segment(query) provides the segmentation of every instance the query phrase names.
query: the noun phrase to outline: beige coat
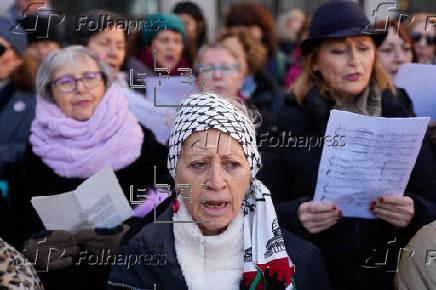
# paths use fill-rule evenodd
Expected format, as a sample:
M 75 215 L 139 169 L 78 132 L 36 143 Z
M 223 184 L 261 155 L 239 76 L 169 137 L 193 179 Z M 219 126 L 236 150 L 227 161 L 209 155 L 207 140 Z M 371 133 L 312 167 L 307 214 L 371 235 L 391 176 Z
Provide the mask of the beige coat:
M 405 289 L 418 290 L 436 289 L 436 220 L 431 223 L 421 228 L 411 240 L 402 253 L 395 279 L 396 288 L 401 290 Z

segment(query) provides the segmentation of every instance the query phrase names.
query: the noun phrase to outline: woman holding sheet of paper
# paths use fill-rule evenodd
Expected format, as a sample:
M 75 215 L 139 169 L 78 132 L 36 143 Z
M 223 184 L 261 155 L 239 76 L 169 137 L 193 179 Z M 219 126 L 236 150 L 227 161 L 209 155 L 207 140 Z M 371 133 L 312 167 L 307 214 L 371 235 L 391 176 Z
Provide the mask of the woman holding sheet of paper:
M 300 236 L 310 240 L 319 246 L 326 260 L 327 267 L 335 289 L 393 289 L 393 276 L 398 255 L 399 247 L 403 246 L 418 228 L 436 218 L 436 167 L 426 136 L 405 192 L 398 192 L 398 196 L 382 196 L 365 205 L 376 219 L 342 218 L 342 211 L 337 204 L 313 202 L 324 136 L 331 109 L 337 109 L 370 116 L 395 117 L 414 117 L 412 102 L 403 90 L 394 88 L 389 76 L 382 68 L 376 49 L 386 36 L 386 32 L 370 29 L 369 22 L 361 8 L 351 1 L 333 1 L 324 4 L 315 12 L 310 30 L 310 37 L 302 43 L 302 51 L 305 58 L 305 68 L 302 75 L 293 87 L 292 92 L 276 121 L 267 133 L 269 139 L 286 137 L 289 145 L 275 146 L 270 141 L 262 144 L 264 167 L 260 172 L 260 179 L 271 188 L 280 223 Z M 293 146 L 293 140 L 300 137 L 311 140 L 311 144 Z
M 47 289 L 85 289 L 82 281 L 86 281 L 88 289 L 103 289 L 108 267 L 89 266 L 82 262 L 79 266 L 75 263 L 76 256 L 86 251 L 95 257 L 105 250 L 114 252 L 120 239 L 128 228 L 128 225 L 121 225 L 113 229 L 82 230 L 76 236 L 62 230 L 44 231 L 44 227 L 36 212 L 32 207 L 30 201 L 33 196 L 49 196 L 74 190 L 85 180 L 107 166 L 111 166 L 128 200 L 131 185 L 134 192 L 153 186 L 154 180 L 153 166 L 157 167 L 156 179 L 158 183 L 167 172 L 165 165 L 167 149 L 156 142 L 152 133 L 138 124 L 137 120 L 128 109 L 127 102 L 120 87 L 114 81 L 114 71 L 91 51 L 81 46 L 71 46 L 51 53 L 42 63 L 38 70 L 36 83 L 38 95 L 36 115 L 31 128 L 30 143 L 21 162 L 14 170 L 9 181 L 11 196 L 11 210 L 6 220 L 6 232 L 3 237 L 19 249 L 23 249 L 24 255 L 30 260 L 35 262 L 38 270 L 49 270 L 41 274 L 41 278 Z

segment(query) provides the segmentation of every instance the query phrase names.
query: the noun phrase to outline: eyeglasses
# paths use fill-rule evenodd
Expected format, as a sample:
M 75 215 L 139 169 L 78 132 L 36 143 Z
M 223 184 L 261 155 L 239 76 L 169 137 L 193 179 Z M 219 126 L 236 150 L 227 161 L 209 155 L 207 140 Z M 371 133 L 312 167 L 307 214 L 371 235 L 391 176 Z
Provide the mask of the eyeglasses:
M 69 93 L 75 91 L 77 87 L 77 82 L 81 80 L 83 84 L 86 88 L 91 89 L 97 87 L 100 83 L 103 77 L 101 70 L 96 72 L 87 72 L 80 78 L 74 78 L 70 76 L 65 76 L 52 81 L 50 84 L 52 84 L 63 93 Z
M 424 35 L 420 32 L 413 32 L 412 31 L 411 36 L 414 41 L 415 42 L 419 42 L 423 36 Z M 436 44 L 436 36 L 426 36 L 427 44 Z
M 209 78 L 212 78 L 215 72 L 215 71 L 219 70 L 223 76 L 228 76 L 232 75 L 234 71 L 238 70 L 238 64 L 236 63 L 224 63 L 226 64 L 218 65 L 219 66 L 211 65 L 207 65 L 201 66 L 198 68 L 198 72 L 202 74 L 202 76 Z
M 4 44 L 0 44 L 0 57 L 9 49 L 12 47 L 6 47 Z

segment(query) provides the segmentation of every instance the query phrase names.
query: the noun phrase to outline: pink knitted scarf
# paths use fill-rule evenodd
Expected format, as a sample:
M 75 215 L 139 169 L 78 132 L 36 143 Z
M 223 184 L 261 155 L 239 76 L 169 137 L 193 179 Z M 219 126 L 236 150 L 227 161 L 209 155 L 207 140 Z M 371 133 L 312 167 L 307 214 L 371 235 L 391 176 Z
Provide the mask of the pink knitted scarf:
M 39 96 L 37 97 L 36 116 L 32 123 L 30 141 L 34 153 L 41 158 L 46 165 L 53 169 L 56 174 L 66 178 L 88 178 L 109 164 L 114 171 L 127 167 L 140 156 L 144 136 L 140 126 L 133 114 L 129 111 L 127 102 L 119 85 L 113 84 L 107 91 L 96 108 L 92 117 L 86 121 L 78 121 L 66 116 L 57 105 Z

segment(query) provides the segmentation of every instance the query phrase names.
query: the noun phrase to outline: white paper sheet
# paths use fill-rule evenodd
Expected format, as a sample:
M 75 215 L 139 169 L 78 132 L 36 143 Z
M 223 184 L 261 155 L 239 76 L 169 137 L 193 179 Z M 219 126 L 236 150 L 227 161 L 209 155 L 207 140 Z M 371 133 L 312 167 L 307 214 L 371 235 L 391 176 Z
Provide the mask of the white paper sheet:
M 406 90 L 413 102 L 415 112 L 418 117 L 431 117 L 432 121 L 436 120 L 436 65 L 411 63 L 409 63 L 401 66 L 401 67 L 395 78 L 394 82 L 397 87 L 403 88 Z
M 47 230 L 65 230 L 74 234 L 83 229 L 87 229 L 99 227 L 111 228 L 120 224 L 127 219 L 132 216 L 133 212 L 124 194 L 112 169 L 108 166 L 85 181 L 75 190 L 70 192 L 49 196 L 36 196 L 32 198 L 31 202 L 38 214 Z
M 403 195 L 422 143 L 430 118 L 426 117 L 410 118 L 393 118 L 371 117 L 332 109 L 325 136 L 345 136 L 342 140 L 345 146 L 328 146 L 324 145 L 318 175 L 318 179 L 314 198 L 314 202 L 331 202 L 336 203 L 346 217 L 375 218 L 369 211 L 370 202 L 383 195 Z

